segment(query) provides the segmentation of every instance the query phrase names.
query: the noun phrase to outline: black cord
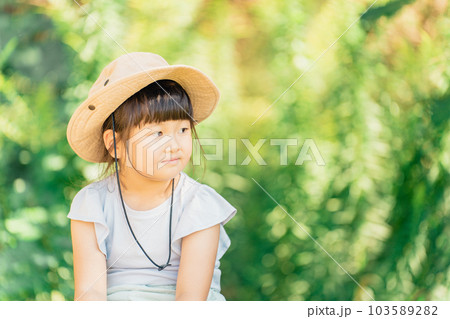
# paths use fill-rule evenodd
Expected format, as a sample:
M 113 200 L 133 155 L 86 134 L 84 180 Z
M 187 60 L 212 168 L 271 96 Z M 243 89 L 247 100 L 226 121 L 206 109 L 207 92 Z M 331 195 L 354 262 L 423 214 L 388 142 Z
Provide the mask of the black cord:
M 126 211 L 124 203 L 122 196 L 119 177 L 117 159 L 116 143 L 115 132 L 115 127 L 114 113 L 111 114 L 112 117 L 113 135 L 114 144 L 114 148 L 115 166 L 119 192 L 126 220 L 133 237 L 142 251 L 149 260 L 157 267 L 159 272 L 168 266 L 172 266 L 169 263 L 171 255 L 171 246 L 172 212 L 173 201 L 174 185 L 174 177 L 172 180 L 172 190 L 171 201 L 170 212 L 169 235 L 169 256 L 167 261 L 165 265 L 161 266 L 156 264 L 148 255 L 143 248 L 137 239 L 131 227 Z

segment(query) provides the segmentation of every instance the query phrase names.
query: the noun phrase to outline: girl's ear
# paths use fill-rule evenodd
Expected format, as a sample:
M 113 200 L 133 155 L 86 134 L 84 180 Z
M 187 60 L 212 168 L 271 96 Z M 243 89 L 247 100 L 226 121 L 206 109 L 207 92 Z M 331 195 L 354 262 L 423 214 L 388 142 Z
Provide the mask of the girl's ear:
M 113 132 L 110 128 L 103 133 L 103 138 L 104 144 L 106 148 L 113 159 L 115 157 L 114 150 L 114 143 Z M 118 160 L 120 157 L 121 159 L 122 149 L 120 141 L 120 134 L 116 132 L 115 134 L 116 140 L 117 156 Z

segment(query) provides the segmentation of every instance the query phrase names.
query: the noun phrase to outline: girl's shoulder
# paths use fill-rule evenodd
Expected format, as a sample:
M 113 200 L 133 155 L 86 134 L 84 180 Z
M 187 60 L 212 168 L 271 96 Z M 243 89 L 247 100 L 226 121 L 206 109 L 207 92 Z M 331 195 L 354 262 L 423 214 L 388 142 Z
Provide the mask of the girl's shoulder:
M 230 204 L 228 200 L 226 199 L 213 188 L 210 186 L 199 182 L 186 175 L 183 185 L 186 189 L 184 192 L 185 196 L 184 206 L 185 214 L 189 215 L 192 214 L 198 217 L 203 215 L 212 216 L 216 216 L 222 219 L 223 224 L 229 221 L 236 213 L 236 208 Z
M 105 178 L 105 179 L 91 183 L 81 189 L 74 197 L 71 204 L 69 213 L 68 213 L 67 217 L 73 220 L 78 220 L 86 222 L 93 222 L 95 226 L 95 231 L 99 248 L 103 254 L 107 255 L 106 244 L 106 239 L 109 233 L 109 229 L 107 223 L 107 219 L 104 213 L 105 201 L 108 189 L 110 178 Z
M 184 187 L 184 193 L 188 193 L 191 197 L 195 197 L 200 200 L 207 201 L 226 201 L 215 189 L 210 186 L 206 184 L 201 183 L 195 180 L 185 173 L 181 172 L 184 176 L 183 189 Z
M 81 188 L 75 195 L 72 201 L 72 206 L 80 202 L 86 202 L 84 203 L 95 204 L 92 202 L 96 202 L 96 204 L 101 204 L 104 200 L 106 196 L 107 192 L 112 192 L 114 188 L 113 180 L 113 176 L 111 175 L 99 181 L 93 182 Z
M 83 189 L 94 189 L 100 192 L 104 192 L 108 190 L 111 191 L 114 187 L 115 183 L 114 185 L 115 175 L 113 174 L 110 175 L 100 180 L 93 182 L 82 188 Z
M 221 224 L 221 247 L 218 254 L 219 259 L 230 245 L 230 241 L 223 227 L 227 223 L 236 215 L 237 209 L 232 205 L 212 187 L 206 184 L 202 184 L 186 175 L 185 174 L 182 186 L 182 195 L 183 193 L 181 214 L 175 234 L 175 240 L 179 239 L 192 233 L 200 230 L 205 229 L 217 224 Z

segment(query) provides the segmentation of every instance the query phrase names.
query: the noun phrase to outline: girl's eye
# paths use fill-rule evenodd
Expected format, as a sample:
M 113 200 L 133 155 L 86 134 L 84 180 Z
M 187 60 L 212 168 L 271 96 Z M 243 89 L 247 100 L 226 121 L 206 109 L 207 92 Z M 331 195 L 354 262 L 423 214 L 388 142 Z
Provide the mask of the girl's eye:
M 162 131 L 158 131 L 154 133 L 153 134 L 153 135 L 160 136 L 162 135 Z M 161 133 L 161 135 L 158 134 Z
M 188 128 L 182 128 L 183 132 L 183 133 L 188 131 L 190 129 Z

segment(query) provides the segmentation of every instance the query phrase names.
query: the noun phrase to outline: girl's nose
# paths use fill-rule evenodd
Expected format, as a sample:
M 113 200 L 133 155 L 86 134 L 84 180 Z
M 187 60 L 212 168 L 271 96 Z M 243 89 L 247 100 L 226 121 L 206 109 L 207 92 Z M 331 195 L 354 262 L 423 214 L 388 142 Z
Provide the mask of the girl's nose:
M 172 137 L 168 142 L 168 145 L 166 149 L 166 153 L 174 153 L 178 152 L 180 147 L 178 141 L 177 142 L 176 138 Z

